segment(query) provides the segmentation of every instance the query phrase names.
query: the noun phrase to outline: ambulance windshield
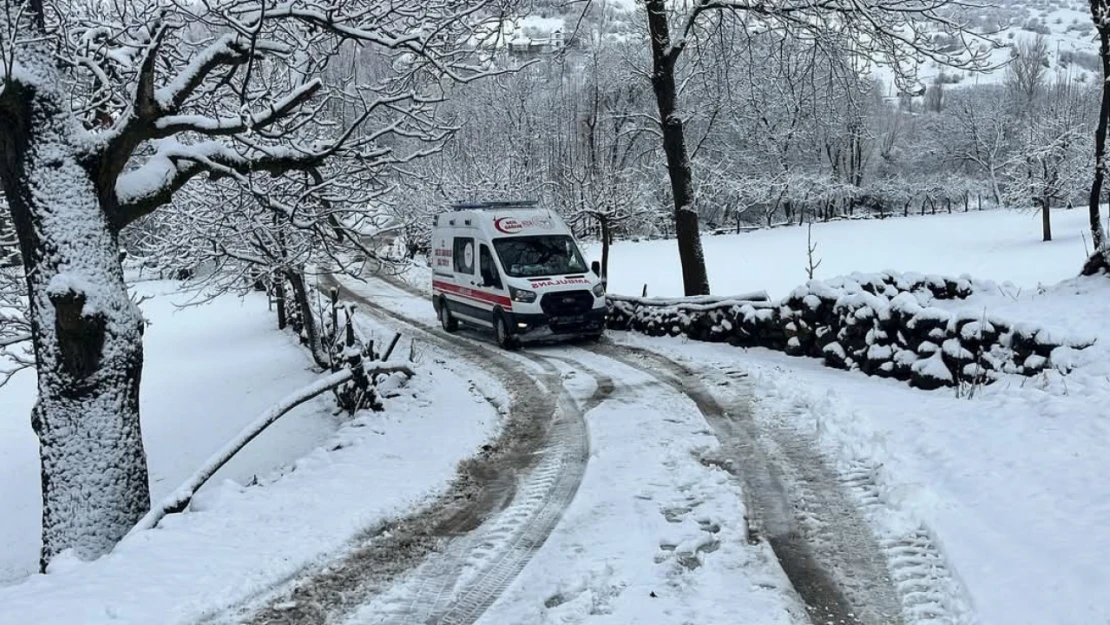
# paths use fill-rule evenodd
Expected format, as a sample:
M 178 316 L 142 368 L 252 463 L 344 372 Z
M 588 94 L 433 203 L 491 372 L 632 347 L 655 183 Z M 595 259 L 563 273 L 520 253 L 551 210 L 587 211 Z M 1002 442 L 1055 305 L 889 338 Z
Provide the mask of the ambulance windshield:
M 510 276 L 527 278 L 587 272 L 587 268 L 574 241 L 570 236 L 560 235 L 543 235 L 499 238 L 492 241 L 505 272 Z

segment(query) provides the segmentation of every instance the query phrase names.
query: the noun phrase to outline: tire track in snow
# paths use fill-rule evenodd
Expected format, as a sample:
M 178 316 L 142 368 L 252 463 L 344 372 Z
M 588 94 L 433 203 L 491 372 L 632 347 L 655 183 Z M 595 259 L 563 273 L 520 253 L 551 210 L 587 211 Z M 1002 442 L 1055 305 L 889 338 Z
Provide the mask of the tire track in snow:
M 457 475 L 444 494 L 425 508 L 403 518 L 387 520 L 355 537 L 345 554 L 325 564 L 308 566 L 296 575 L 260 592 L 240 603 L 211 613 L 201 623 L 299 624 L 339 622 L 372 597 L 391 587 L 396 580 L 413 570 L 456 537 L 465 535 L 510 501 L 515 491 L 516 476 L 535 465 L 548 437 L 546 432 L 555 412 L 561 381 L 555 369 L 543 374 L 522 374 L 521 362 L 464 339 L 452 341 L 420 324 L 379 306 L 338 285 L 345 299 L 354 301 L 400 323 L 408 333 L 422 339 L 461 361 L 456 367 L 459 374 L 467 378 L 469 368 L 480 367 L 498 381 L 508 392 L 507 420 L 500 435 L 475 456 L 460 463 Z
M 553 425 L 550 435 L 551 442 L 545 449 L 539 463 L 524 479 L 513 502 L 495 518 L 488 522 L 479 536 L 475 536 L 469 556 L 473 557 L 476 548 L 487 547 L 493 556 L 480 564 L 472 577 L 463 579 L 454 597 L 444 606 L 436 610 L 428 622 L 446 625 L 469 625 L 475 622 L 501 595 L 516 578 L 551 533 L 575 495 L 584 475 L 589 452 L 588 435 L 582 412 L 575 407 L 567 394 L 560 395 L 560 413 Z
M 513 582 L 549 536 L 576 493 L 585 472 L 589 449 L 584 413 L 602 401 L 612 389 L 612 381 L 605 376 L 596 375 L 597 387 L 581 408 L 576 407 L 568 394 L 564 392 L 559 397 L 559 413 L 553 424 L 539 463 L 522 478 L 511 504 L 473 533 L 456 541 L 432 566 L 439 574 L 432 585 L 421 582 L 406 611 L 391 615 L 381 622 L 398 625 L 416 623 L 451 625 L 469 625 L 477 621 Z M 559 374 L 548 359 L 527 354 L 516 354 L 521 358 L 535 362 L 551 375 Z M 366 622 L 357 618 L 352 622 Z
M 260 624 L 340 622 L 357 615 L 357 610 L 406 575 L 418 576 L 416 596 L 407 609 L 384 622 L 472 624 L 508 587 L 550 534 L 574 496 L 584 474 L 589 452 L 584 412 L 571 399 L 555 366 L 544 358 L 523 354 L 507 354 L 474 339 L 441 333 L 437 327 L 390 310 L 326 278 L 321 282 L 338 287 L 343 297 L 403 325 L 407 331 L 488 371 L 510 392 L 509 420 L 499 438 L 478 456 L 460 464 L 459 474 L 445 495 L 428 508 L 406 519 L 388 522 L 359 538 L 359 546 L 336 562 L 297 577 L 291 590 L 270 598 L 260 610 L 240 605 L 235 621 Z M 599 375 L 596 389 L 585 405 L 597 405 L 612 389 L 612 380 Z M 526 362 L 538 365 L 543 373 L 535 374 L 520 366 Z M 383 622 L 379 614 L 371 622 Z
M 751 414 L 750 392 L 740 391 L 723 407 L 703 383 L 700 374 L 651 351 L 636 348 L 599 345 L 589 350 L 645 372 L 686 394 L 695 403 L 716 433 L 724 456 L 721 465 L 742 480 L 751 534 L 768 540 L 782 568 L 806 606 L 812 623 L 896 625 L 902 622 L 900 606 L 877 543 L 853 503 L 845 496 L 835 472 L 829 468 L 813 442 L 787 430 L 761 431 Z
M 889 570 L 901 599 L 903 614 L 907 622 L 916 625 L 969 625 L 974 622 L 970 600 L 964 587 L 948 565 L 944 554 L 929 528 L 920 524 L 906 530 L 881 536 L 879 542 L 886 557 Z M 895 526 L 891 521 L 892 511 L 883 501 L 877 477 L 882 470 L 881 466 L 857 460 L 839 474 L 839 478 L 843 486 L 856 498 L 864 512 L 878 525 Z

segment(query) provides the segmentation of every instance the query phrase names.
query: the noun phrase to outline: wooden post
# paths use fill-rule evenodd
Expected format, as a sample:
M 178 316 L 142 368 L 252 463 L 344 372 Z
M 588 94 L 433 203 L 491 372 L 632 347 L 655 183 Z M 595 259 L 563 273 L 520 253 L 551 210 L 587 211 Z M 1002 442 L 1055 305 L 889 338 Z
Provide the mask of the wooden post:
M 331 312 L 332 332 L 337 335 L 339 330 L 338 321 L 338 299 L 339 295 L 337 287 L 332 287 L 329 292 L 331 304 Z M 348 325 L 350 325 L 350 316 L 348 316 Z
M 393 337 L 390 343 L 381 360 L 388 360 L 390 357 L 402 334 L 398 333 Z

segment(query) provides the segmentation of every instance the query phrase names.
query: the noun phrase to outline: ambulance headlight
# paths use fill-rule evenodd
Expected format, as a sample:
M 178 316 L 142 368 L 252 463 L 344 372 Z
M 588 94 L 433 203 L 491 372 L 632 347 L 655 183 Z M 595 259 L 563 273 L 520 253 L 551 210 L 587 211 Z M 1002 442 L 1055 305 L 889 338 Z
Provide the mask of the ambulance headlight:
M 599 282 L 591 289 L 594 296 L 598 298 L 603 298 L 606 293 L 606 288 L 604 283 Z
M 537 296 L 535 292 L 517 288 L 510 286 L 509 288 L 510 296 L 513 301 L 525 303 L 531 303 L 535 301 Z

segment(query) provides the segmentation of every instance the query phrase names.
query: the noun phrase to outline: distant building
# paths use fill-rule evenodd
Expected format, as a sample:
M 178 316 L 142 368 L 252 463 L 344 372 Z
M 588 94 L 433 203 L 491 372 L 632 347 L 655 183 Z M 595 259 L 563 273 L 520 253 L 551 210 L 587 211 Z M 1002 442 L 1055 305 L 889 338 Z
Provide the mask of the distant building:
M 471 40 L 472 44 L 476 49 L 508 53 L 509 55 L 523 57 L 534 57 L 554 54 L 575 42 L 565 34 L 565 21 L 559 18 L 525 17 L 520 19 L 490 20 L 477 30 Z
M 557 29 L 548 36 L 544 37 L 530 37 L 520 33 L 509 42 L 508 47 L 510 54 L 518 56 L 537 56 L 555 53 L 563 49 L 566 43 L 562 29 Z

